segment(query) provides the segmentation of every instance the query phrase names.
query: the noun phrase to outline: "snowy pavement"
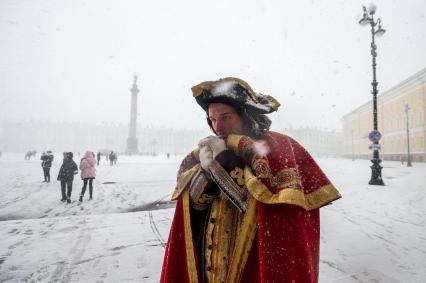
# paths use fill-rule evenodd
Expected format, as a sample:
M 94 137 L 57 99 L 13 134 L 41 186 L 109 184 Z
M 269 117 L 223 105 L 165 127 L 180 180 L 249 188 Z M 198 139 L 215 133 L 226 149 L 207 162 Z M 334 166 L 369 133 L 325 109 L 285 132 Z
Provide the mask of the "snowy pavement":
M 407 168 L 396 162 L 384 162 L 382 173 L 386 186 L 373 186 L 367 185 L 371 171 L 369 167 L 371 162 L 363 160 L 352 161 L 341 159 L 317 160 L 344 197 L 332 205 L 321 210 L 321 253 L 320 282 L 426 282 L 426 224 L 425 220 L 426 210 L 426 164 L 415 163 L 413 168 Z
M 88 203 L 89 191 L 87 188 L 84 201 L 81 206 L 78 201 L 82 185 L 79 175 L 75 175 L 70 206 L 57 201 L 61 198 L 60 183 L 56 180 L 62 159 L 56 155 L 51 171 L 51 183 L 44 183 L 41 165 L 41 161 L 32 159 L 28 161 L 22 160 L 21 156 L 5 154 L 0 160 L 0 220 L 9 220 L 13 219 L 55 217 L 71 215 L 81 215 L 125 212 L 141 205 L 156 201 L 160 198 L 168 199 L 176 179 L 176 173 L 181 157 L 174 156 L 169 159 L 162 157 L 120 157 L 117 166 L 110 166 L 103 158 L 97 170 L 97 177 L 94 181 L 94 198 Z M 79 159 L 75 158 L 76 163 L 79 164 Z
M 55 181 L 60 165 L 60 159 L 57 155 L 51 171 L 52 183 L 42 183 L 42 171 L 39 160 L 24 161 L 22 156 L 4 153 L 0 161 L 0 221 L 0 282 L 159 282 L 165 242 L 167 238 L 174 209 L 167 201 L 175 183 L 175 176 L 181 157 L 119 157 L 117 166 L 110 167 L 103 159 L 94 184 L 94 199 L 90 201 L 86 199 L 80 204 L 77 200 L 82 184 L 78 177 L 74 182 L 72 204 L 61 203 L 59 183 Z M 332 283 L 355 282 L 426 282 L 426 164 L 415 163 L 413 168 L 407 168 L 396 162 L 384 162 L 383 175 L 386 187 L 367 185 L 370 175 L 369 161 L 361 160 L 353 161 L 342 159 L 317 159 L 318 162 L 342 194 L 343 198 L 321 210 L 321 251 L 320 282 Z

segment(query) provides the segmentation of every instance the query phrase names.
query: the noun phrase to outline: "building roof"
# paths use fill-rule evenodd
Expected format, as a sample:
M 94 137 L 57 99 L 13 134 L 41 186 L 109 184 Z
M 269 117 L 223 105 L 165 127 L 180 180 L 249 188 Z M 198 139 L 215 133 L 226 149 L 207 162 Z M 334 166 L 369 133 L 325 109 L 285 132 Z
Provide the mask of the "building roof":
M 403 94 L 407 91 L 415 88 L 426 82 L 426 67 L 416 73 L 394 86 L 377 96 L 378 104 L 385 102 L 391 99 L 399 96 Z M 372 103 L 372 99 L 357 108 L 346 114 L 340 119 L 343 120 L 356 113 L 362 112 L 364 110 L 370 109 L 369 107 Z

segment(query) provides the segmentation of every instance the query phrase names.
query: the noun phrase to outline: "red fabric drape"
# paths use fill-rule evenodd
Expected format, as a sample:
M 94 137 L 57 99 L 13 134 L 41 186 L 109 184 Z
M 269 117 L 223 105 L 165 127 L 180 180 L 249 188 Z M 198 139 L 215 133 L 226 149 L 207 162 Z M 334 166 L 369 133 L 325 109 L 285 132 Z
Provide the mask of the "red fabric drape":
M 186 255 L 187 251 L 185 242 L 184 227 L 184 222 L 183 205 L 182 198 L 179 198 L 177 202 L 174 216 L 165 252 L 160 282 L 163 283 L 184 283 L 189 282 L 187 267 L 187 260 Z

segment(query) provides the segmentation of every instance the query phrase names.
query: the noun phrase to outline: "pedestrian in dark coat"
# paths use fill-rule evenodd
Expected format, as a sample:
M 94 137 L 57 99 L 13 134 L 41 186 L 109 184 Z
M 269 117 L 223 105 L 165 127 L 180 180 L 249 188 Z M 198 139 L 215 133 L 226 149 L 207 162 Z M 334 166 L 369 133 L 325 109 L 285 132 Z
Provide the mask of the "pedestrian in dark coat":
M 114 162 L 116 154 L 112 151 L 111 151 L 109 155 L 110 165 L 113 166 L 114 164 Z
M 43 169 L 44 175 L 44 181 L 42 182 L 50 182 L 50 168 L 51 168 L 54 157 L 52 151 L 48 150 L 46 153 L 45 151 L 41 157 L 42 163 L 41 165 Z
M 101 154 L 99 151 L 97 154 L 97 164 L 99 167 L 99 163 L 101 158 Z
M 63 163 L 59 171 L 58 175 L 57 180 L 61 182 L 61 189 L 62 197 L 61 201 L 67 201 L 68 204 L 72 201 L 70 199 L 72 191 L 72 185 L 74 177 L 74 175 L 78 173 L 78 169 L 77 165 L 73 160 L 73 153 L 71 152 L 64 152 L 64 156 Z

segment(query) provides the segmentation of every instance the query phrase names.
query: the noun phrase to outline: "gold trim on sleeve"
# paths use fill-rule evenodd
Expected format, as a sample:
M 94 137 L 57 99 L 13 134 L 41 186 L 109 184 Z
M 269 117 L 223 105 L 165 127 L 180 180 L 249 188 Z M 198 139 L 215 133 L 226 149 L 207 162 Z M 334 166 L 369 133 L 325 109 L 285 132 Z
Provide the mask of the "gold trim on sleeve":
M 226 143 L 227 143 L 228 148 L 232 150 L 237 154 L 238 154 L 238 147 L 240 140 L 243 136 L 241 135 L 234 135 L 230 134 L 232 135 L 228 135 Z
M 341 197 L 339 193 L 331 183 L 327 185 L 319 188 L 313 192 L 305 195 L 301 190 L 292 188 L 283 188 L 278 193 L 274 194 L 254 175 L 250 167 L 246 165 L 245 170 L 245 176 L 246 186 L 251 195 L 257 200 L 263 203 L 272 204 L 284 203 L 289 204 L 296 205 L 305 209 L 306 210 L 310 210 L 318 208 Z
M 196 164 L 195 166 L 179 175 L 178 178 L 176 187 L 172 195 L 172 200 L 176 200 L 186 187 L 192 178 L 199 169 L 200 168 L 200 164 Z
M 193 203 L 198 201 L 203 193 L 206 185 L 207 185 L 208 181 L 203 172 L 200 168 L 192 178 L 189 187 L 190 195 L 190 199 Z
M 213 160 L 209 168 L 213 179 L 218 186 L 222 193 L 242 212 L 245 212 L 247 205 L 247 195 L 246 190 L 235 183 L 233 179 L 229 176 L 228 172 L 215 160 Z
M 189 207 L 189 192 L 185 191 L 183 195 L 183 203 L 184 225 L 184 235 L 186 247 L 187 268 L 189 281 L 191 283 L 198 283 L 198 276 L 196 264 L 195 259 L 195 254 L 193 242 L 191 223 Z
M 193 150 L 192 153 L 196 159 L 197 160 L 199 161 L 199 158 L 200 148 L 197 148 Z

